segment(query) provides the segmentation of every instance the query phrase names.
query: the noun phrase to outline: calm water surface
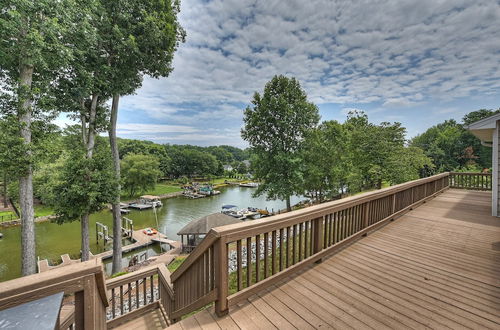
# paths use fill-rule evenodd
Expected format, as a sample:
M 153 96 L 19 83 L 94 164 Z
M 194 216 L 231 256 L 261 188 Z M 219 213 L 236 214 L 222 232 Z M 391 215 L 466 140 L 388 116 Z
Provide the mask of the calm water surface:
M 199 199 L 189 199 L 182 196 L 163 200 L 163 208 L 157 209 L 158 227 L 153 210 L 137 211 L 133 210 L 126 216 L 134 221 L 134 230 L 149 227 L 157 228 L 171 239 L 180 240 L 176 233 L 186 224 L 191 221 L 212 213 L 220 212 L 222 204 L 237 204 L 238 208 L 251 207 L 266 208 L 276 210 L 286 208 L 284 201 L 266 201 L 265 196 L 255 198 L 251 196 L 255 189 L 233 186 L 219 189 L 221 193 L 220 195 Z M 36 255 L 41 259 L 58 260 L 62 254 L 77 255 L 80 250 L 80 225 L 78 221 L 61 225 L 49 222 L 45 222 L 36 224 L 36 238 L 37 248 Z M 8 228 L 0 229 L 4 236 L 0 241 L 0 282 L 20 276 L 21 240 L 21 226 Z M 108 225 L 111 233 L 112 229 L 112 213 L 108 210 L 104 210 L 90 216 L 90 239 L 91 249 L 93 253 L 103 252 L 104 248 L 96 244 L 96 234 L 95 221 Z M 157 249 L 150 248 L 141 252 L 148 251 L 148 255 L 154 255 Z M 302 199 L 296 196 L 292 200 L 293 205 Z M 110 244 L 105 249 L 111 249 Z

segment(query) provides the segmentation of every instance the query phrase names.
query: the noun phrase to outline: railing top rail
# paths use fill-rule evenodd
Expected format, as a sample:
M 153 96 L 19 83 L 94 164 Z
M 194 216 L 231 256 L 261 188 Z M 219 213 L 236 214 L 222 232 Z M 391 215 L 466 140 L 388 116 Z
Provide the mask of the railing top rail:
M 106 288 L 109 290 L 126 284 L 131 283 L 149 276 L 156 275 L 158 272 L 158 265 L 152 265 L 140 269 L 136 271 L 111 279 L 106 281 Z
M 368 201 L 378 199 L 415 186 L 434 181 L 441 178 L 449 176 L 448 171 L 437 175 L 404 183 L 381 189 L 345 198 L 338 200 L 317 205 L 294 211 L 257 220 L 213 228 L 210 233 L 217 237 L 222 237 L 227 241 L 231 241 L 250 236 L 258 232 L 267 232 L 310 219 L 318 218 L 330 213 L 364 203 Z
M 486 176 L 490 176 L 493 174 L 491 173 L 473 172 L 449 172 L 450 175 L 458 175 L 475 176 L 480 176 L 478 175 Z
M 87 276 L 94 275 L 96 279 L 96 283 L 98 290 L 98 294 L 106 307 L 108 302 L 104 278 L 104 271 L 101 259 L 97 258 L 92 260 L 63 267 L 54 269 L 46 272 L 35 274 L 12 280 L 0 283 L 0 307 L 3 301 L 9 300 L 13 297 L 17 297 L 19 303 L 23 303 L 32 300 L 32 297 L 40 297 L 44 295 L 37 292 L 48 293 L 56 290 L 63 291 L 66 293 L 71 293 L 79 291 L 83 285 L 83 278 Z
M 171 280 L 174 281 L 180 277 L 198 258 L 200 256 L 211 246 L 217 241 L 218 237 L 212 229 L 205 237 L 202 241 L 189 255 L 179 267 L 179 268 L 174 271 L 171 275 Z

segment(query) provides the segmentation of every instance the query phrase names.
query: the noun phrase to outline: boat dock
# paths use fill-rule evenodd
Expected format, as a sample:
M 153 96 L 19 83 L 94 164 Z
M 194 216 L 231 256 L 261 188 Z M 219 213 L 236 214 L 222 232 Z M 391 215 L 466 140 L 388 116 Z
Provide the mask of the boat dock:
M 182 247 L 181 242 L 168 239 L 166 235 L 160 233 L 150 236 L 144 233 L 143 229 L 139 230 L 133 231 L 132 238 L 135 242 L 131 244 L 122 247 L 122 253 L 125 253 L 151 245 L 156 243 L 167 244 L 171 246 L 170 254 L 178 254 Z M 54 266 L 49 265 L 48 259 L 38 260 L 38 269 L 40 273 L 49 270 L 80 262 L 80 259 L 71 259 L 68 254 L 61 255 L 62 262 L 61 264 Z M 112 257 L 113 251 L 109 250 L 95 255 L 91 253 L 90 255 L 90 259 L 100 258 L 103 260 Z

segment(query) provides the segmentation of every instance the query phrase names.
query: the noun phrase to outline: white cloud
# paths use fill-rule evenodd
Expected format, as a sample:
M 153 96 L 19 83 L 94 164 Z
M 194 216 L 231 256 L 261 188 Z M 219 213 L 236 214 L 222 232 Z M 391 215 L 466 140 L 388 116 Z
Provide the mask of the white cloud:
M 261 91 L 268 80 L 275 74 L 284 74 L 297 77 L 311 99 L 318 104 L 337 103 L 344 107 L 376 103 L 388 108 L 399 109 L 481 95 L 498 95 L 500 88 L 500 23 L 500 6 L 496 0 L 444 0 L 398 1 L 394 0 L 352 1 L 313 0 L 309 1 L 201 0 L 182 0 L 181 21 L 187 32 L 187 42 L 180 47 L 174 58 L 174 72 L 166 79 L 145 79 L 143 87 L 134 95 L 123 98 L 123 108 L 146 112 L 149 117 L 162 122 L 181 123 L 200 128 L 213 121 L 226 128 L 230 127 L 237 137 L 244 105 L 250 103 L 254 91 Z

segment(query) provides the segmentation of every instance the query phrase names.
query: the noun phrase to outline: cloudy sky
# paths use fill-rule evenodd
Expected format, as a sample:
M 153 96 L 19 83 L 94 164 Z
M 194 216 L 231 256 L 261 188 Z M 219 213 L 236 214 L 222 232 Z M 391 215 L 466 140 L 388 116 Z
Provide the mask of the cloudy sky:
M 162 143 L 209 145 L 223 144 L 247 146 L 240 136 L 244 108 L 250 103 L 254 91 L 262 91 L 264 84 L 277 73 L 298 78 L 310 99 L 318 105 L 323 119 L 345 120 L 346 113 L 353 108 L 366 111 L 373 122 L 400 121 L 407 129 L 410 137 L 447 118 L 459 119 L 467 112 L 482 108 L 500 108 L 500 1 L 418 0 L 409 1 L 397 0 L 346 1 L 316 0 L 301 1 L 201 0 L 182 0 L 180 20 L 187 33 L 186 43 L 182 44 L 175 56 L 173 74 L 163 80 L 145 79 L 143 86 L 135 95 L 124 97 L 121 103 L 118 135 L 124 137 L 144 139 Z

